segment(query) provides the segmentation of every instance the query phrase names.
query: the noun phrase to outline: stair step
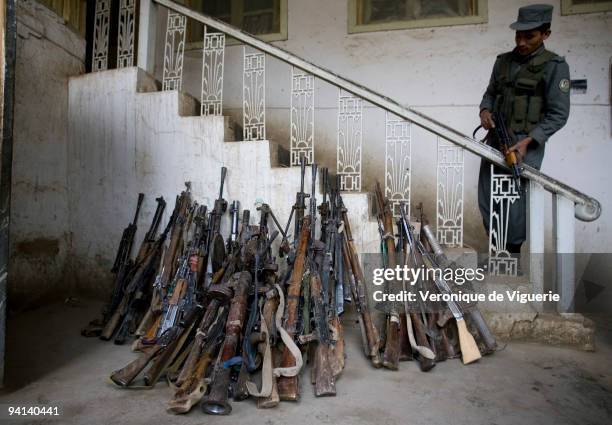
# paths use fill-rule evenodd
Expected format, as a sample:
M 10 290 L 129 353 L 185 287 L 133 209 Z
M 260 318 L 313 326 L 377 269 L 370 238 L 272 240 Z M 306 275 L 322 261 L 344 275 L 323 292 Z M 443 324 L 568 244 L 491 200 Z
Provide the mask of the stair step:
M 243 131 L 242 126 L 238 123 L 229 115 L 224 115 L 224 142 L 233 142 L 238 141 L 242 139 Z
M 141 93 L 156 92 L 161 90 L 162 84 L 152 76 L 141 69 L 137 68 L 137 83 L 136 92 Z
M 270 158 L 272 167 L 278 167 L 285 168 L 290 167 L 290 152 L 283 146 L 275 142 L 270 141 Z
M 187 93 L 180 91 L 177 93 L 178 97 L 178 115 L 182 117 L 195 117 L 200 116 L 200 102 L 193 97 Z

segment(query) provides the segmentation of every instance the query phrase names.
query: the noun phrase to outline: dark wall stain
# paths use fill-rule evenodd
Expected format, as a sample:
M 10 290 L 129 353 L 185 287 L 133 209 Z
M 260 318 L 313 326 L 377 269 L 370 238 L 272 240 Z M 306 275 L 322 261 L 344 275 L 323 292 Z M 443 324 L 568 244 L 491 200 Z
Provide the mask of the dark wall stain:
M 58 255 L 60 250 L 59 245 L 59 240 L 41 237 L 37 238 L 18 242 L 17 241 L 15 255 L 22 255 L 32 257 L 43 257 L 48 256 L 52 257 Z

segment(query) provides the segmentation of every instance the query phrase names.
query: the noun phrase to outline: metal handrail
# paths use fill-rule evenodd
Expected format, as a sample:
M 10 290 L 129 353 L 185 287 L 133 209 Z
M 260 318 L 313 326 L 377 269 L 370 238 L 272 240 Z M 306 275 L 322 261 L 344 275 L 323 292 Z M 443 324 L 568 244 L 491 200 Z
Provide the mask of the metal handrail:
M 217 19 L 210 17 L 170 0 L 153 0 L 154 2 L 224 33 L 244 43 L 294 66 L 359 97 L 425 129 L 501 167 L 508 168 L 503 157 L 499 151 L 421 113 L 403 106 L 399 103 L 368 88 L 324 68 L 314 64 L 280 48 L 263 41 L 235 27 Z M 595 221 L 601 214 L 601 205 L 597 200 L 527 165 L 522 165 L 522 176 L 542 185 L 547 191 L 561 195 L 575 203 L 575 218 L 584 221 Z

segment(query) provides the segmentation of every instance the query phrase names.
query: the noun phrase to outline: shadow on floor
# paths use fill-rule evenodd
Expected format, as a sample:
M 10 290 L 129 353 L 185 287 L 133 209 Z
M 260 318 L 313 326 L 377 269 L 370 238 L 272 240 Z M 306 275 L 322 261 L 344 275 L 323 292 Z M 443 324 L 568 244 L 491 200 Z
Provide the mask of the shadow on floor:
M 8 318 L 7 323 L 5 369 L 5 384 L 1 391 L 0 395 L 9 394 L 37 380 L 97 348 L 103 342 L 95 338 L 75 338 L 83 327 L 100 313 L 103 303 L 98 301 L 73 299 L 72 303 L 56 303 L 18 314 Z

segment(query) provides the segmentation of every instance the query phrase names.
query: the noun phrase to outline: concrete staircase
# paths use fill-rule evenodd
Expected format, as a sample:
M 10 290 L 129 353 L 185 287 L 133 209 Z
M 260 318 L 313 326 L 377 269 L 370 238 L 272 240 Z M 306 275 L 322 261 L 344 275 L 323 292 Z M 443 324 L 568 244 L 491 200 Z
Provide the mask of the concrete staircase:
M 107 276 L 123 226 L 131 220 L 138 192 L 147 195 L 141 212 L 136 243 L 143 237 L 156 205 L 155 198 L 161 195 L 169 202 L 164 216 L 164 224 L 171 213 L 175 195 L 183 189 L 186 181 L 191 181 L 194 200 L 211 208 L 218 195 L 221 165 L 228 168 L 224 197 L 229 201 L 240 200 L 242 208 L 250 209 L 256 218 L 255 204 L 259 199 L 269 204 L 281 222 L 287 221 L 300 184 L 299 167 L 285 168 L 286 151 L 270 141 L 229 142 L 241 133 L 228 117 L 200 117 L 198 102 L 188 95 L 174 91 L 161 92 L 155 80 L 137 68 L 127 68 L 77 76 L 69 80 L 69 153 L 70 221 L 73 234 L 73 266 L 83 290 L 92 287 L 94 292 L 106 292 L 108 283 Z M 367 194 L 363 193 L 343 194 L 351 219 L 358 250 L 362 252 L 377 252 L 379 241 L 377 225 L 369 219 Z M 227 215 L 222 225 L 226 232 L 230 227 Z M 307 170 L 306 177 L 309 181 L 311 172 Z

